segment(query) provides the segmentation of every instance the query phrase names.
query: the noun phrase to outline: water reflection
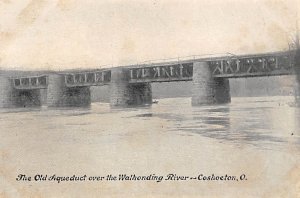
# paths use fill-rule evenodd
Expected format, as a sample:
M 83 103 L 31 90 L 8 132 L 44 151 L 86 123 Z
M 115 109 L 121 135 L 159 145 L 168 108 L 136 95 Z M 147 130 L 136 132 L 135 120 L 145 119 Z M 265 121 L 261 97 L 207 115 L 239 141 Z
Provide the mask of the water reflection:
M 4 126 L 18 128 L 20 121 L 26 128 L 26 122 L 33 121 L 37 123 L 43 123 L 39 128 L 47 130 L 56 129 L 67 132 L 71 135 L 80 127 L 82 133 L 91 132 L 97 134 L 102 131 L 102 125 L 110 130 L 104 134 L 109 135 L 112 128 L 116 127 L 115 122 L 122 126 L 122 130 L 117 131 L 119 135 L 130 133 L 130 131 L 123 132 L 133 124 L 143 130 L 143 125 L 151 123 L 150 126 L 154 123 L 168 123 L 158 132 L 169 133 L 175 136 L 203 136 L 210 144 L 210 140 L 240 147 L 247 145 L 254 146 L 261 149 L 275 149 L 279 150 L 285 147 L 292 147 L 300 151 L 300 109 L 289 105 L 293 101 L 293 97 L 260 97 L 258 98 L 234 98 L 231 104 L 211 106 L 193 107 L 192 108 L 190 98 L 182 98 L 162 99 L 159 103 L 150 107 L 145 107 L 118 109 L 111 109 L 109 104 L 99 103 L 94 103 L 88 108 L 35 108 L 1 109 L 0 114 L 0 121 Z M 104 138 L 99 134 L 98 140 Z
M 236 98 L 231 104 L 227 105 L 199 107 L 191 107 L 187 105 L 183 107 L 185 111 L 174 111 L 157 115 L 159 118 L 174 122 L 170 130 L 180 135 L 185 136 L 188 134 L 199 135 L 208 138 L 214 139 L 227 144 L 233 144 L 239 147 L 250 145 L 264 149 L 281 149 L 287 145 L 291 144 L 299 149 L 300 149 L 299 122 L 300 117 L 299 108 L 289 107 L 290 99 L 282 97 L 267 97 L 265 98 Z M 294 133 L 293 131 L 298 131 Z

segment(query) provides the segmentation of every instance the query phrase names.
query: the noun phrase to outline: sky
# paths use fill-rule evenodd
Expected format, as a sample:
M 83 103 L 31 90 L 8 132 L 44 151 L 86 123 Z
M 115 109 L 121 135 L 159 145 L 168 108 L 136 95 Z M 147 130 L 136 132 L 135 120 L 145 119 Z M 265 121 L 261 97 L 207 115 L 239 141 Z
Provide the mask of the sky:
M 268 52 L 286 50 L 290 40 L 295 33 L 296 28 L 297 10 L 300 10 L 300 0 L 197 0 L 164 0 L 158 1 L 152 0 L 41 0 L 0 0 L 0 68 L 19 69 L 51 69 L 58 70 L 78 68 L 89 68 L 108 67 L 140 63 L 149 60 L 184 57 L 192 55 L 233 53 L 240 54 Z

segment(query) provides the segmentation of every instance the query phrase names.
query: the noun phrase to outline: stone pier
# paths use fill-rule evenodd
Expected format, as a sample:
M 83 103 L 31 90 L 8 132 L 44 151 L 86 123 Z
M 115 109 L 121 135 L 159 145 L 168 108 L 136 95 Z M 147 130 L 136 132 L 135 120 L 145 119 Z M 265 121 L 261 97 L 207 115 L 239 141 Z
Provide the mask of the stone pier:
M 39 89 L 35 89 L 31 90 L 15 90 L 14 94 L 13 94 L 15 98 L 14 100 L 16 108 L 17 107 L 30 107 L 41 106 L 41 90 Z
M 212 72 L 207 62 L 195 62 L 193 65 L 193 78 L 192 101 L 192 105 L 194 106 L 207 105 L 215 104 L 230 103 L 231 101 L 230 91 L 229 80 L 225 78 L 215 78 L 212 76 Z
M 15 91 L 11 80 L 8 77 L 4 76 L 0 76 L 0 107 L 4 108 L 7 107 L 14 107 L 15 105 L 15 101 L 16 97 L 14 95 L 14 91 Z
M 131 106 L 150 105 L 152 104 L 152 93 L 151 84 L 149 83 L 135 83 L 133 84 L 129 83 L 129 71 L 123 68 L 113 68 L 111 71 L 110 95 L 110 105 L 113 107 L 127 107 Z
M 63 75 L 55 74 L 50 74 L 48 77 L 47 99 L 47 103 L 46 101 L 48 107 L 74 107 L 89 106 L 91 103 L 91 98 L 90 87 L 67 87 L 65 84 L 64 77 Z
M 29 107 L 40 106 L 41 104 L 41 94 L 39 89 L 33 90 L 28 90 L 16 89 L 14 88 L 12 80 L 7 77 L 3 76 L 0 76 L 0 107 L 6 108 L 19 107 Z

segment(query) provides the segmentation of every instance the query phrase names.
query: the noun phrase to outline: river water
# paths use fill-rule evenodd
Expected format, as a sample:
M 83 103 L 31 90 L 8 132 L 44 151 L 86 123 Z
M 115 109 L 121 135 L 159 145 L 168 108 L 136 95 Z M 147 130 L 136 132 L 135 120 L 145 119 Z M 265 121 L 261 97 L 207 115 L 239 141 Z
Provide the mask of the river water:
M 2 109 L 0 113 L 0 157 L 1 162 L 0 197 L 188 197 L 300 197 L 300 109 L 293 106 L 294 97 L 245 97 L 241 98 L 232 98 L 232 103 L 227 105 L 192 107 L 190 98 L 176 98 L 162 99 L 151 107 L 120 109 L 111 109 L 107 103 L 93 103 L 90 108 L 71 108 L 49 109 L 45 107 L 34 109 Z M 239 177 L 244 174 L 247 180 L 239 181 L 201 181 L 197 180 L 177 181 L 81 181 L 74 182 L 36 181 L 15 181 L 18 174 L 34 177 L 36 174 L 63 176 L 101 176 L 125 174 L 141 176 L 174 174 L 183 176 L 216 175 L 230 175 Z

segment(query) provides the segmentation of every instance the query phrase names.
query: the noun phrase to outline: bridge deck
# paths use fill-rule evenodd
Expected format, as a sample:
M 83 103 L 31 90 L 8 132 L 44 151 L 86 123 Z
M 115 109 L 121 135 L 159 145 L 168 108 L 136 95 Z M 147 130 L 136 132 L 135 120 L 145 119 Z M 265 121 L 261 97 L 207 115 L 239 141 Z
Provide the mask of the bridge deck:
M 285 51 L 283 52 L 279 52 L 245 55 L 241 55 L 237 56 L 232 54 L 223 56 L 205 57 L 195 57 L 183 60 L 159 62 L 153 62 L 145 64 L 125 66 L 121 68 L 128 69 L 128 78 L 130 83 L 153 82 L 187 81 L 192 80 L 193 74 L 193 62 L 208 62 L 213 76 L 217 78 L 234 78 L 249 77 L 264 76 L 285 75 L 289 75 L 293 74 L 294 68 L 295 51 Z M 107 68 L 103 69 L 85 70 L 73 70 L 57 73 L 64 76 L 66 87 L 100 86 L 110 83 L 111 77 L 111 70 Z M 32 76 L 13 78 L 14 86 L 17 89 L 43 89 L 47 88 L 47 74 L 40 76 Z
M 193 72 L 193 62 L 207 62 L 210 66 L 213 77 L 228 78 L 233 78 L 250 77 L 263 76 L 286 75 L 294 74 L 293 73 L 295 51 L 290 51 L 288 52 L 282 52 L 259 54 L 236 56 L 208 57 L 197 59 L 193 59 L 181 61 L 166 62 L 162 64 L 158 63 L 129 67 L 130 73 L 130 82 L 134 83 L 139 82 L 159 82 L 192 80 Z

